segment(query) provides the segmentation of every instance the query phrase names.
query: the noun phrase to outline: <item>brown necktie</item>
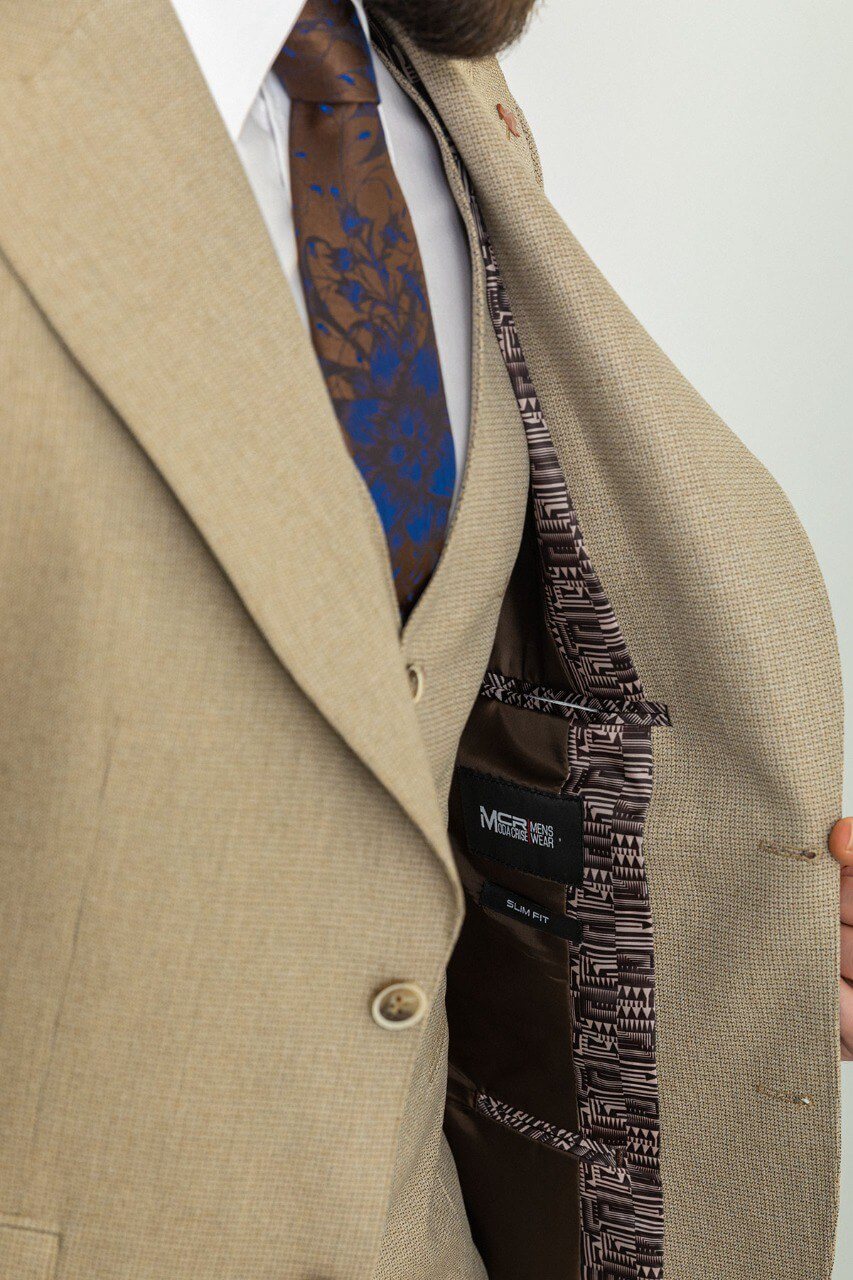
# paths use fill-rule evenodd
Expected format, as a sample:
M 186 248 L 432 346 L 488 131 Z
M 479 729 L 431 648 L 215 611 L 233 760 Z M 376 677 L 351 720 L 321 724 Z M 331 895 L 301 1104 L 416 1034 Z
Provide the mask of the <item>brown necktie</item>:
M 300 268 L 313 343 L 348 447 L 373 497 L 387 537 L 397 597 L 404 616 L 409 612 L 431 575 L 443 547 L 455 478 L 454 450 L 424 272 L 411 218 L 391 163 L 378 109 L 379 98 L 369 45 L 350 0 L 308 0 L 273 67 L 291 100 L 290 147 L 291 189 Z

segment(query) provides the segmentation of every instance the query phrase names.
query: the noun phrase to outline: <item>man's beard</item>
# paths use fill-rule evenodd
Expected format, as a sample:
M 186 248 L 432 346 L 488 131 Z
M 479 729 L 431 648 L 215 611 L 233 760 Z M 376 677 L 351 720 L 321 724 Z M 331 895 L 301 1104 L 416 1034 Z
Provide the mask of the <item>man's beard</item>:
M 379 16 L 386 15 L 399 24 L 415 43 L 425 50 L 450 56 L 475 57 L 495 54 L 516 40 L 521 34 L 538 0 L 368 0 L 368 7 Z

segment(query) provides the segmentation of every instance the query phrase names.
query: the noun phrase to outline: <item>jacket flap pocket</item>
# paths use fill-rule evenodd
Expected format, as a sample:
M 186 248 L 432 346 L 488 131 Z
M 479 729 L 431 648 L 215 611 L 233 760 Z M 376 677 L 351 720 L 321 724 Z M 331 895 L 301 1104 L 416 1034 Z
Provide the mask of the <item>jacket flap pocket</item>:
M 58 1231 L 46 1225 L 16 1216 L 0 1215 L 0 1277 L 4 1280 L 53 1280 L 58 1259 L 60 1238 Z

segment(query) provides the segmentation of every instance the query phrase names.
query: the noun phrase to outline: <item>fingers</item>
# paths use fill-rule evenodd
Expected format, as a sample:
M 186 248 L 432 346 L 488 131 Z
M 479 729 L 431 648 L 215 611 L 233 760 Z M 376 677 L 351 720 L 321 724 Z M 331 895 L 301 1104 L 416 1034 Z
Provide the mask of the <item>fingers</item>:
M 845 874 L 841 876 L 840 895 L 840 916 L 843 925 L 853 926 L 853 874 Z
M 853 982 L 853 927 L 842 924 L 840 940 L 840 966 L 841 976 L 848 981 Z
M 843 867 L 853 867 L 853 818 L 845 817 L 836 822 L 831 831 L 828 843 L 829 851 Z
M 840 950 L 840 1022 L 841 1058 L 845 1061 L 853 1061 L 853 818 L 846 817 L 838 821 L 831 830 L 828 843 L 829 851 L 841 865 L 840 902 L 841 927 Z
M 841 1058 L 845 1061 L 853 1060 L 853 987 L 842 979 L 840 985 Z

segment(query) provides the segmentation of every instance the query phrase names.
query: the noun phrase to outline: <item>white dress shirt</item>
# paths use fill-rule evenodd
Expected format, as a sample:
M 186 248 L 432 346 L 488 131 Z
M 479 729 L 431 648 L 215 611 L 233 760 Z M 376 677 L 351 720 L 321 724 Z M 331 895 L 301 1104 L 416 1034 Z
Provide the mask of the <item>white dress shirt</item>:
M 289 184 L 288 140 L 290 101 L 278 78 L 270 70 L 301 9 L 305 0 L 171 0 L 213 98 L 239 154 L 304 324 L 308 323 L 298 263 Z M 391 158 L 414 224 L 427 283 L 456 456 L 456 485 L 453 502 L 457 499 L 467 450 L 471 395 L 471 267 L 467 237 L 445 175 L 440 153 L 428 123 L 378 58 L 374 57 L 382 120 Z M 353 0 L 361 22 L 368 29 L 361 0 Z

